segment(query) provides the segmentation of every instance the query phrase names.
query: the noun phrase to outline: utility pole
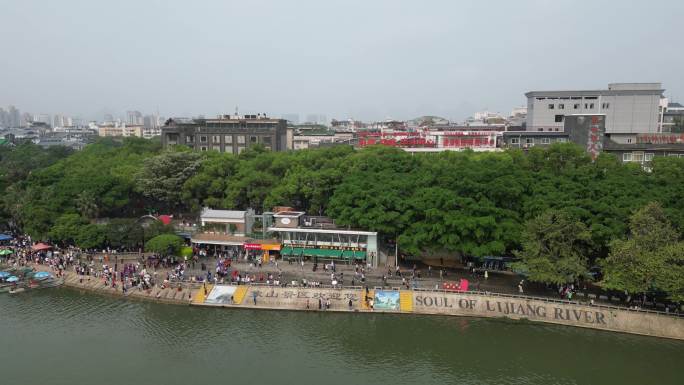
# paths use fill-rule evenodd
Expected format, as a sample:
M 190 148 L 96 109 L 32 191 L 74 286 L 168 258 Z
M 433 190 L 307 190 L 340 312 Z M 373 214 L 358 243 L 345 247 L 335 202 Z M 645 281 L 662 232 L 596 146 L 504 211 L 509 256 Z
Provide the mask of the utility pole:
M 395 269 L 398 265 L 398 238 L 395 237 Z

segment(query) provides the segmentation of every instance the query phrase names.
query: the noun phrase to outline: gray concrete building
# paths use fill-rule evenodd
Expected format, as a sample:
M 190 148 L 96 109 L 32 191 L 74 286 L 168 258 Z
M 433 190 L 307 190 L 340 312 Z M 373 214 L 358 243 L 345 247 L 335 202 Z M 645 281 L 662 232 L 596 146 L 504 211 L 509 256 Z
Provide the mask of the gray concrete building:
M 605 134 L 623 134 L 656 133 L 660 131 L 659 121 L 661 117 L 660 102 L 664 91 L 659 83 L 612 83 L 604 90 L 552 91 L 532 91 L 525 94 L 527 98 L 527 113 L 526 130 L 531 131 L 563 131 L 565 118 L 571 115 L 605 115 Z
M 249 147 L 258 144 L 262 145 L 266 148 L 275 151 L 284 151 L 293 149 L 293 130 L 288 129 L 286 120 L 269 118 L 264 115 L 223 115 L 213 119 L 197 118 L 199 119 L 174 118 L 168 119 L 162 129 L 162 144 L 165 148 L 170 145 L 185 145 L 199 151 L 213 150 L 238 154 Z

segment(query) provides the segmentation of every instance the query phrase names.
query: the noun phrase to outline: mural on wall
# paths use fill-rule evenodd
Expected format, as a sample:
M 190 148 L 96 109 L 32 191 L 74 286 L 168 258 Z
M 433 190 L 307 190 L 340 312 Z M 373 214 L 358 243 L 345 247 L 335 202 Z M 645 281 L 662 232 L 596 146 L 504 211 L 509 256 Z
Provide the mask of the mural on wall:
M 220 286 L 220 285 L 214 287 L 209 294 L 205 300 L 205 303 L 212 304 L 232 304 L 232 297 L 236 289 L 236 286 L 226 286 L 228 285 Z
M 374 300 L 374 309 L 379 310 L 400 310 L 400 295 L 399 291 L 383 291 L 379 290 L 375 291 Z

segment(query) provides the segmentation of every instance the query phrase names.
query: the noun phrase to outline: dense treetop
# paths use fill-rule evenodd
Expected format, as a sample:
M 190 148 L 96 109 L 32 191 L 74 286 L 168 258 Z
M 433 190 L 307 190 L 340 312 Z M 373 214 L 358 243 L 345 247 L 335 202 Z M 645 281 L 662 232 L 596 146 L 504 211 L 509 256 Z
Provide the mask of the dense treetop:
M 684 225 L 684 158 L 654 158 L 649 173 L 636 164 L 622 164 L 613 155 L 601 154 L 595 162 L 573 144 L 555 144 L 548 148 L 531 148 L 526 154 L 516 149 L 498 153 L 450 152 L 414 155 L 395 148 L 377 147 L 356 150 L 346 146 L 275 153 L 256 146 L 236 156 L 212 151 L 199 153 L 177 148 L 162 150 L 157 142 L 132 138 L 121 141 L 101 140 L 74 154 L 59 148 L 44 150 L 36 146 L 0 147 L 0 226 L 12 225 L 39 238 L 59 241 L 113 244 L 132 243 L 121 234 L 131 223 L 119 223 L 100 237 L 92 226 L 102 218 L 135 218 L 150 212 L 195 216 L 203 206 L 230 209 L 254 208 L 258 212 L 277 205 L 292 206 L 316 215 L 329 215 L 340 225 L 379 232 L 384 240 L 397 239 L 402 252 L 412 257 L 436 252 L 473 257 L 496 256 L 517 256 L 528 272 L 536 271 L 540 281 L 557 283 L 585 277 L 588 268 L 611 256 L 611 246 L 624 249 L 630 245 L 614 243 L 631 235 L 630 216 L 651 202 L 657 202 L 678 240 Z M 74 234 L 72 230 L 82 225 L 84 234 Z

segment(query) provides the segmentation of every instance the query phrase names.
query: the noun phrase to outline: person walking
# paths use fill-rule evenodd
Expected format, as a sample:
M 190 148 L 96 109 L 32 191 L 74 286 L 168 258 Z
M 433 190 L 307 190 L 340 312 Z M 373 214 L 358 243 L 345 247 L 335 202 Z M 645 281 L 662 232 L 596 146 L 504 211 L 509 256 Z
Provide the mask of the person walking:
M 488 278 L 488 272 L 486 269 L 484 272 L 484 279 L 487 280 Z
M 519 284 L 518 285 L 518 290 L 521 295 L 523 292 L 523 288 L 524 280 L 521 280 Z
M 348 304 L 349 310 L 352 311 L 353 303 L 351 299 L 349 299 Z

